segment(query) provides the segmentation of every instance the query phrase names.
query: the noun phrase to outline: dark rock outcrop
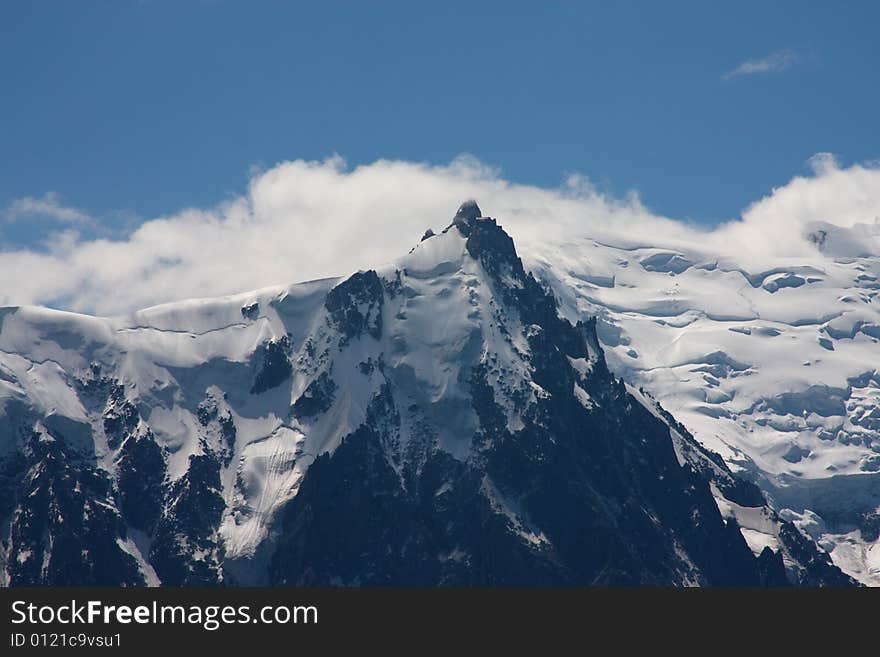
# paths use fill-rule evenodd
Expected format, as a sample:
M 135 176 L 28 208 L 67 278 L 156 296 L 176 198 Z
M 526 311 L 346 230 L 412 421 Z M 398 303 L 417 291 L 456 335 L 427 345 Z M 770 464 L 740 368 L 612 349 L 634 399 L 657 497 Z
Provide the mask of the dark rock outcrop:
M 341 344 L 345 344 L 365 333 L 377 339 L 381 336 L 382 327 L 383 285 L 376 271 L 370 270 L 355 274 L 336 286 L 328 293 L 325 303 L 332 324 L 338 329 L 342 336 Z

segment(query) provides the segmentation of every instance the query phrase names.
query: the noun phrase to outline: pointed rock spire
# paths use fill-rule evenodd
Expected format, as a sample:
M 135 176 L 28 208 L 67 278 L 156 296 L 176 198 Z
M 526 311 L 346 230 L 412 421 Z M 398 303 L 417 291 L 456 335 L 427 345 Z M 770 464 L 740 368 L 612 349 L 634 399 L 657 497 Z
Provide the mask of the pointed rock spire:
M 458 228 L 461 233 L 466 236 L 470 233 L 471 228 L 475 220 L 482 217 L 482 213 L 476 201 L 471 198 L 462 203 L 454 216 L 453 221 L 450 227 L 454 226 Z
M 474 199 L 470 199 L 462 203 L 457 212 L 452 223 L 469 222 L 482 216 L 481 211 L 477 203 Z

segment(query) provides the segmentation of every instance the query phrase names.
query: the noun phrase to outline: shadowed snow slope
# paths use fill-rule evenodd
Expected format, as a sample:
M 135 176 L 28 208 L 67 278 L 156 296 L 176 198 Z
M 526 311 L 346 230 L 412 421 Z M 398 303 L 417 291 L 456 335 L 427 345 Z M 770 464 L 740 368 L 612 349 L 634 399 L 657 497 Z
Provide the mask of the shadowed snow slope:
M 791 516 L 821 541 L 829 540 L 816 510 L 835 494 L 791 482 L 824 481 L 830 464 L 857 483 L 871 471 L 869 432 L 876 381 L 867 371 L 872 337 L 870 263 L 856 259 L 824 268 L 796 261 L 766 272 L 744 271 L 704 254 L 628 245 L 572 244 L 552 252 L 530 251 L 530 267 L 552 284 L 564 307 L 524 267 L 508 234 L 469 201 L 443 233 L 426 236 L 409 254 L 389 265 L 349 276 L 223 298 L 174 303 L 115 318 L 97 318 L 33 307 L 0 309 L 0 469 L 3 578 L 8 584 L 388 584 L 451 585 L 566 584 L 849 584 L 850 580 L 753 485 L 734 476 L 719 456 L 696 443 L 689 430 L 768 487 Z M 864 284 L 850 287 L 862 320 L 849 322 L 835 296 L 849 275 Z M 627 386 L 608 369 L 596 326 L 618 370 L 659 397 L 684 425 L 637 386 Z M 820 338 L 859 372 L 840 382 Z M 828 317 L 814 318 L 802 294 L 825 294 Z M 866 544 L 853 538 L 850 563 L 870 568 L 855 552 Z M 813 457 L 821 425 L 825 456 Z

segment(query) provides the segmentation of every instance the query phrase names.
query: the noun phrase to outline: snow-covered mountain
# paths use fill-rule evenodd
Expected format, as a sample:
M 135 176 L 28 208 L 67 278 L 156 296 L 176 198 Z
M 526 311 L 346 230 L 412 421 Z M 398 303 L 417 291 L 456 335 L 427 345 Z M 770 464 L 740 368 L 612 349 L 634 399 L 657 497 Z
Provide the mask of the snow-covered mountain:
M 585 238 L 562 244 L 529 243 L 525 249 L 527 267 L 554 289 L 566 317 L 596 316 L 598 333 L 612 370 L 632 385 L 647 389 L 708 448 L 721 454 L 731 468 L 762 488 L 775 508 L 830 552 L 836 565 L 866 584 L 880 585 L 880 281 L 880 221 L 843 227 L 824 222 L 804 226 L 804 234 L 790 237 L 815 246 L 814 252 L 798 257 L 768 257 L 762 253 L 735 253 L 708 240 L 702 248 L 692 240 L 677 242 L 661 235 L 626 235 L 620 230 L 613 242 Z M 766 542 L 766 535 L 745 531 L 750 541 Z
M 850 581 L 797 525 L 832 547 L 839 565 L 868 580 L 870 519 L 848 539 L 832 532 L 856 518 L 849 510 L 833 517 L 818 503 L 830 497 L 842 508 L 830 464 L 870 507 L 872 404 L 877 378 L 870 370 L 876 269 L 861 255 L 846 256 L 832 273 L 796 263 L 777 271 L 753 273 L 696 253 L 674 253 L 642 246 L 581 243 L 529 249 L 525 270 L 507 233 L 472 202 L 463 205 L 446 231 L 426 234 L 410 253 L 389 265 L 351 275 L 224 298 L 168 304 L 117 318 L 98 318 L 33 307 L 0 309 L 0 511 L 5 583 L 230 584 L 846 584 Z M 816 290 L 868 317 L 845 325 L 846 312 L 810 325 L 794 295 Z M 850 370 L 828 364 L 831 345 L 836 360 L 862 372 L 844 388 L 836 380 Z M 852 240 L 825 232 L 823 248 L 850 249 Z M 853 302 L 835 297 L 846 281 L 861 282 Z M 732 474 L 725 460 L 770 491 L 770 506 L 757 486 Z M 859 559 L 841 556 L 848 540 L 861 551 Z M 792 366 L 792 353 L 811 365 Z

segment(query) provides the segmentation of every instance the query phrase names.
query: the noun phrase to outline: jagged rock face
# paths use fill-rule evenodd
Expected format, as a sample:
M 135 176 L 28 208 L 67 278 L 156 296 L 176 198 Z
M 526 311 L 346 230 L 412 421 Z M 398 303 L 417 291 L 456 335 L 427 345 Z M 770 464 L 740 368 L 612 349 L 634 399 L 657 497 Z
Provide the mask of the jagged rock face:
M 216 530 L 220 523 L 225 506 L 220 479 L 221 462 L 215 455 L 210 453 L 190 457 L 190 463 L 186 474 L 170 486 L 166 506 L 156 529 L 149 557 L 159 579 L 166 585 L 206 586 L 218 583 L 221 579 L 222 547 L 216 539 Z
M 381 336 L 382 324 L 383 286 L 376 272 L 372 270 L 355 274 L 332 289 L 328 295 L 325 304 L 332 325 L 339 330 L 346 342 L 361 336 L 365 333 L 377 339 Z
M 506 585 L 731 585 L 840 584 L 850 582 L 794 526 L 775 516 L 756 487 L 738 479 L 652 399 L 622 383 L 608 369 L 593 320 L 572 324 L 559 316 L 555 297 L 525 270 L 509 234 L 468 201 L 444 233 L 425 237 L 406 257 L 383 269 L 215 302 L 144 311 L 130 324 L 21 308 L 6 315 L 0 336 L 2 377 L 4 438 L 0 487 L 11 492 L 0 512 L 6 527 L 3 555 L 8 582 L 62 583 L 65 561 L 33 537 L 50 516 L 50 504 L 64 503 L 75 521 L 66 540 L 84 552 L 110 556 L 70 575 L 103 584 Z M 740 528 L 758 518 L 775 532 L 775 546 L 752 552 Z M 53 460 L 28 446 L 35 427 L 51 422 L 59 455 Z M 41 471 L 42 506 L 31 511 L 29 473 L 42 460 L 60 464 Z M 70 507 L 70 477 L 82 482 Z M 87 503 L 101 506 L 98 515 L 80 511 Z
M 329 410 L 332 406 L 337 386 L 326 371 L 317 378 L 311 382 L 303 393 L 291 407 L 291 413 L 297 420 L 312 417 Z
M 136 560 L 123 545 L 127 540 L 126 525 L 116 503 L 112 481 L 107 473 L 80 460 L 77 455 L 67 451 L 63 443 L 44 430 L 33 432 L 28 439 L 25 453 L 4 463 L 8 479 L 3 502 L 14 508 L 10 521 L 8 541 L 13 548 L 5 567 L 9 585 L 36 585 L 50 583 L 56 585 L 143 585 L 145 581 Z
M 121 450 L 117 464 L 117 481 L 120 505 L 130 526 L 148 533 L 152 531 L 161 513 L 162 507 L 163 487 L 166 474 L 165 458 L 162 451 L 149 432 L 144 436 L 133 435 L 125 442 Z
M 258 394 L 278 386 L 282 383 L 291 375 L 292 369 L 289 359 L 290 344 L 287 336 L 283 336 L 279 339 L 269 341 L 259 346 L 256 353 L 258 365 L 257 372 L 250 393 Z

